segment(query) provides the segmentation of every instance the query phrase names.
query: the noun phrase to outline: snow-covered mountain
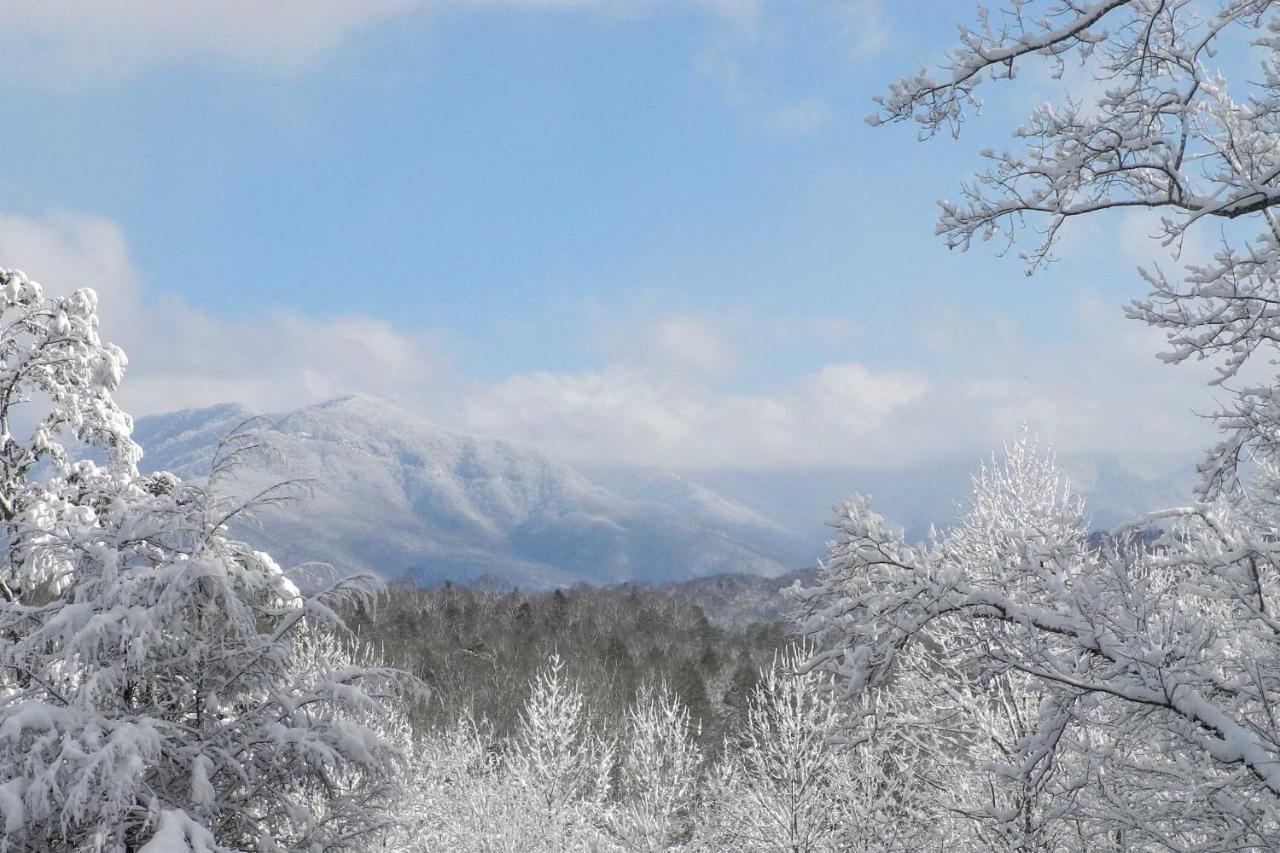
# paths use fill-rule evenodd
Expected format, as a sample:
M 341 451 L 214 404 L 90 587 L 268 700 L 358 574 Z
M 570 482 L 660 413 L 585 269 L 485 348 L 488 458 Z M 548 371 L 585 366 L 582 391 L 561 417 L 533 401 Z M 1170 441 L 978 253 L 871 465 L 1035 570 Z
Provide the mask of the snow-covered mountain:
M 489 575 L 525 587 L 625 581 L 665 582 L 724 572 L 772 575 L 812 562 L 817 552 L 749 509 L 702 488 L 657 474 L 647 475 L 648 486 L 625 498 L 535 451 L 498 440 L 484 439 L 445 429 L 372 397 L 352 396 L 261 419 L 261 434 L 281 461 L 265 469 L 245 470 L 237 488 L 247 491 L 288 477 L 317 483 L 313 497 L 263 512 L 260 529 L 246 534 L 289 564 L 322 560 L 345 570 L 370 570 L 387 577 L 411 576 L 426 583 L 446 579 L 465 582 Z M 197 478 L 206 475 L 220 437 L 257 413 L 231 404 L 142 418 L 134 433 L 145 452 L 144 467 Z
M 731 500 L 673 471 L 653 468 L 615 469 L 603 475 L 596 475 L 595 479 L 618 494 L 635 500 L 665 504 L 691 517 L 711 521 L 730 528 L 738 527 L 750 530 L 784 532 L 782 527 L 754 510 Z

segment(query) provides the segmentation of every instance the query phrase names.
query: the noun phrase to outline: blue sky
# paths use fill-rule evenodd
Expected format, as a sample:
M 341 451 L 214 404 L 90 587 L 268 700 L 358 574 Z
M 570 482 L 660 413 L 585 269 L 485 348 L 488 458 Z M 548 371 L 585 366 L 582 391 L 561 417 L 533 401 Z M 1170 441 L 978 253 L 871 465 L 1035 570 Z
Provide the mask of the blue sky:
M 0 264 L 24 267 L 53 287 L 91 285 L 103 292 L 106 335 L 122 342 L 133 358 L 124 398 L 138 414 L 234 398 L 273 411 L 354 390 L 383 395 L 446 424 L 530 442 L 583 465 L 652 464 L 698 469 L 908 466 L 983 453 L 1028 422 L 1069 452 L 1186 450 L 1204 441 L 1202 374 L 1156 365 L 1157 337 L 1120 319 L 1119 305 L 1143 292 L 1133 270 L 1147 252 L 1142 221 L 1122 216 L 1069 234 L 1061 263 L 1028 281 L 1018 260 L 989 246 L 954 254 L 933 237 L 936 198 L 954 194 L 986 145 L 999 145 L 1031 99 L 1056 97 L 1062 86 L 1033 73 L 1014 99 L 996 99 L 964 139 L 916 143 L 913 127 L 870 128 L 861 121 L 891 78 L 941 56 L 968 6 L 947 1 L 901 4 L 865 0 L 446 0 L 247 4 L 129 2 L 16 8 L 9 42 L 22 45 L 0 73 L 7 120 L 0 130 Z

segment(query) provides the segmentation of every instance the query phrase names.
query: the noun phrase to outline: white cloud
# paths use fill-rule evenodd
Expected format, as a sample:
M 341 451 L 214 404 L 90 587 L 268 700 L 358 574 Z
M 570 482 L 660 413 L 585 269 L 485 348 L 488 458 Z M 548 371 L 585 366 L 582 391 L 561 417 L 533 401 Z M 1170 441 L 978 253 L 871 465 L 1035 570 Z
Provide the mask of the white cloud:
M 0 76 L 25 83 L 71 89 L 121 83 L 149 71 L 183 65 L 271 75 L 291 75 L 309 70 L 362 31 L 411 17 L 425 19 L 440 13 L 590 13 L 626 18 L 651 16 L 674 10 L 694 11 L 710 24 L 697 70 L 720 90 L 726 101 L 759 128 L 775 133 L 805 133 L 830 124 L 838 112 L 816 83 L 783 85 L 788 52 L 813 50 L 812 40 L 836 43 L 835 63 L 841 51 L 862 62 L 886 47 L 889 31 L 881 0 L 822 0 L 813 6 L 776 0 L 273 0 L 259 3 L 252 0 L 119 0 L 109 3 L 84 0 L 50 3 L 33 0 L 0 0 L 6 39 L 6 57 Z
M 704 375 L 712 376 L 722 374 L 731 367 L 734 357 L 728 345 L 715 328 L 706 322 L 697 318 L 685 316 L 672 316 L 663 319 L 654 331 L 653 344 L 660 359 L 678 370 L 685 369 Z
M 428 343 L 397 330 L 384 322 L 356 316 L 319 320 L 295 313 L 280 312 L 236 321 L 221 320 L 198 311 L 169 296 L 138 311 L 150 330 L 120 341 L 131 356 L 130 376 L 121 396 L 126 405 L 145 413 L 233 400 L 267 411 L 282 411 L 346 393 L 363 391 L 419 408 L 430 408 L 444 369 Z
M 827 463 L 842 454 L 844 442 L 856 442 L 853 452 L 861 456 L 891 451 L 880 429 L 893 414 L 918 400 L 927 386 L 922 378 L 899 372 L 875 373 L 857 364 L 830 365 L 774 396 L 736 394 L 704 385 L 665 381 L 646 373 L 617 369 L 574 374 L 533 373 L 519 375 L 467 398 L 462 423 L 476 431 L 517 437 L 568 460 L 591 465 L 630 464 L 688 468 L 801 466 Z
M 58 83 L 68 84 L 125 78 L 149 66 L 191 60 L 228 64 L 260 71 L 291 71 L 310 64 L 363 26 L 403 13 L 419 5 L 415 0 L 181 0 L 118 0 L 108 3 L 80 0 L 52 3 L 29 0 L 8 0 L 1 5 L 5 25 L 7 74 L 25 74 Z
M 68 283 L 64 289 L 71 290 L 81 286 L 94 286 L 103 298 L 101 309 L 104 322 L 116 326 L 129 319 L 122 307 L 136 305 L 138 298 L 137 275 L 128 257 L 124 234 L 112 220 L 66 212 L 56 212 L 40 220 L 16 216 L 0 216 L 0 263 L 25 269 L 36 278 L 53 284 Z
M 273 0 L 264 3 L 253 0 L 119 0 L 109 3 L 84 0 L 50 3 L 33 0 L 0 0 L 6 39 L 6 61 L 0 68 L 0 78 L 63 89 L 90 88 L 120 84 L 153 70 L 184 66 L 270 75 L 295 75 L 312 69 L 361 32 L 414 18 L 421 22 L 443 13 L 532 14 L 590 14 L 639 19 L 674 11 L 692 12 L 708 24 L 699 35 L 703 45 L 695 70 L 718 89 L 725 101 L 755 127 L 770 133 L 805 134 L 830 125 L 839 113 L 827 93 L 833 75 L 840 73 L 843 56 L 862 62 L 884 50 L 890 35 L 882 0 L 821 0 L 813 5 L 774 0 Z M 829 54 L 823 78 L 788 83 L 793 54 L 817 49 Z
M 440 358 L 431 338 L 364 317 L 313 318 L 295 313 L 277 313 L 231 321 L 208 315 L 171 296 L 145 300 L 118 225 L 99 218 L 60 213 L 40 220 L 0 215 L 0 258 L 57 290 L 91 285 L 101 293 L 105 337 L 123 345 L 132 359 L 120 399 L 135 415 L 233 400 L 277 412 L 347 392 L 360 391 L 384 396 L 450 426 L 520 440 L 580 465 L 654 465 L 690 469 L 887 468 L 928 465 L 932 459 L 981 458 L 1028 422 L 1067 455 L 1189 450 L 1206 445 L 1210 425 L 1193 414 L 1212 407 L 1204 369 L 1160 365 L 1153 356 L 1161 341 L 1159 333 L 1120 317 L 1119 307 L 1083 290 L 1074 316 L 1061 319 L 1089 329 L 1085 342 L 1055 347 L 1026 337 L 1011 320 L 950 318 L 929 333 L 946 344 L 929 369 L 902 370 L 869 366 L 844 356 L 803 376 L 748 393 L 734 389 L 735 336 L 763 340 L 760 324 L 739 318 L 723 325 L 692 315 L 649 317 L 614 336 L 631 343 L 606 353 L 605 366 L 580 372 L 528 371 L 485 386 L 465 379 Z
M 280 312 L 238 321 L 217 319 L 168 294 L 153 301 L 143 300 L 138 276 L 128 258 L 123 232 L 114 222 L 94 217 L 59 212 L 42 220 L 0 215 L 0 259 L 7 266 L 20 268 L 57 293 L 88 285 L 99 292 L 103 337 L 123 346 L 132 361 L 120 397 L 135 415 L 235 400 L 268 411 L 280 411 L 358 389 L 420 407 L 440 400 L 434 389 L 449 384 L 440 381 L 443 366 L 423 336 L 408 335 L 383 322 L 357 316 L 318 320 L 296 313 Z
M 178 63 L 201 63 L 272 74 L 296 72 L 310 67 L 352 36 L 367 28 L 409 15 L 461 10 L 552 11 L 583 11 L 627 15 L 651 14 L 666 7 L 690 7 L 738 28 L 751 28 L 759 18 L 766 0 L 269 0 L 115 0 L 110 3 L 84 0 L 50 3 L 37 0 L 0 0 L 0 11 L 5 27 L 6 58 L 3 75 L 65 86 L 94 85 L 126 79 L 148 69 Z
M 464 428 L 523 440 L 583 466 L 652 465 L 691 469 L 882 468 L 914 467 L 949 458 L 981 459 L 1028 423 L 1066 455 L 1120 455 L 1138 459 L 1170 453 L 1192 453 L 1212 440 L 1211 424 L 1198 416 L 1215 406 L 1206 366 L 1169 367 L 1153 357 L 1163 343 L 1160 333 L 1123 318 L 1119 307 L 1091 291 L 1081 290 L 1074 315 L 1060 321 L 1083 330 L 1084 339 L 1055 345 L 1022 333 L 1012 318 L 951 316 L 920 331 L 942 349 L 926 369 L 894 370 L 846 360 L 826 365 L 809 374 L 747 395 L 733 390 L 732 375 L 694 374 L 672 366 L 664 372 L 621 365 L 574 373 L 529 372 L 490 387 L 473 389 L 466 397 L 460 423 Z
M 833 15 L 842 36 L 848 46 L 851 55 L 858 60 L 867 60 L 881 53 L 890 43 L 891 31 L 882 0 L 848 0 L 834 6 Z

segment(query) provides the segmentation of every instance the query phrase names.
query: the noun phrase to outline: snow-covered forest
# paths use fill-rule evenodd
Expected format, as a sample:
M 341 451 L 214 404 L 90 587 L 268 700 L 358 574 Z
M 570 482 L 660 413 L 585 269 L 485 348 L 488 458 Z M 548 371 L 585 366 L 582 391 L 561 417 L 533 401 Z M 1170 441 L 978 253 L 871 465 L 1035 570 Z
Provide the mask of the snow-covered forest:
M 753 602 L 714 621 L 685 588 L 634 585 L 524 592 L 449 585 L 430 590 L 333 565 L 281 565 L 250 524 L 256 514 L 307 501 L 313 483 L 269 476 L 275 449 L 254 419 L 223 434 L 206 477 L 147 470 L 120 397 L 129 362 L 101 319 L 93 280 L 39 283 L 16 269 L 0 270 L 0 800 L 0 852 L 229 853 L 236 851 L 1035 851 L 1270 851 L 1280 847 L 1280 356 L 1280 4 L 1267 0 L 1005 0 L 967 24 L 942 65 L 900 78 L 878 102 L 872 125 L 914 124 L 922 141 L 980 122 L 981 93 L 1039 76 L 1076 81 L 1078 97 L 1036 107 L 1006 150 L 983 150 L 987 166 L 942 206 L 937 232 L 950 248 L 1018 244 L 1029 275 L 1080 249 L 1065 238 L 1075 227 L 1133 208 L 1156 212 L 1131 318 L 1164 334 L 1166 363 L 1213 365 L 1219 441 L 1202 457 L 1196 493 L 1100 534 L 1046 442 L 1024 429 L 976 467 L 956 519 L 913 544 L 862 495 L 837 507 L 825 557 L 782 590 L 779 619 L 759 618 Z M 545 462 L 432 434 L 432 440 L 470 465 L 485 452 L 574 498 L 573 530 L 656 530 L 686 537 L 686 550 L 601 546 L 619 566 L 647 555 L 697 554 L 776 568 L 764 545 L 786 537 L 735 507 L 709 500 L 721 523 L 667 515 L 644 527 L 644 504 L 620 500 Z M 757 533 L 755 546 L 730 544 L 726 518 Z M 544 577 L 554 548 L 543 549 L 521 577 Z M 650 577 L 685 578 L 684 566 L 661 565 Z

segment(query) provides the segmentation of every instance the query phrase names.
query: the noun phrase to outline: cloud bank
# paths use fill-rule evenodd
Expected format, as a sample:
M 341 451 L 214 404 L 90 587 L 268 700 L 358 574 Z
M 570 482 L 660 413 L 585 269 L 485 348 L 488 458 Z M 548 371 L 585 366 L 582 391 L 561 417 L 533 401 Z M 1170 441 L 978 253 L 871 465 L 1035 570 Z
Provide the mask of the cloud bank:
M 7 48 L 6 72 L 64 85 L 95 84 L 129 77 L 157 66 L 194 62 L 267 74 L 294 73 L 311 67 L 344 42 L 370 28 L 412 16 L 464 12 L 586 12 L 619 16 L 645 16 L 672 10 L 697 12 L 740 31 L 757 34 L 778 0 L 274 0 L 260 3 L 253 0 L 117 0 L 111 3 L 83 0 L 49 3 L 32 0 L 8 0 L 2 4 Z M 818 5 L 839 20 L 855 53 L 863 54 L 882 45 L 886 31 L 879 0 L 846 0 Z
M 128 255 L 125 236 L 116 224 L 102 218 L 64 213 L 37 219 L 0 215 L 0 257 L 58 291 L 91 285 L 100 293 L 104 336 L 126 347 L 131 363 L 120 400 L 136 415 L 235 400 L 266 411 L 283 411 L 347 392 L 381 395 L 431 419 L 465 430 L 514 439 L 583 466 L 637 465 L 689 469 L 899 468 L 925 466 L 938 459 L 982 458 L 1026 423 L 1034 426 L 1065 454 L 1165 452 L 1200 447 L 1210 438 L 1208 424 L 1193 413 L 1212 408 L 1204 371 L 1160 365 L 1153 356 L 1160 336 L 1120 317 L 1119 309 L 1081 290 L 1074 320 L 1089 329 L 1085 343 L 1059 347 L 1025 340 L 1011 324 L 949 316 L 904 332 L 934 355 L 925 368 L 891 369 L 843 358 L 762 389 L 742 390 L 743 348 L 760 345 L 759 327 L 684 314 L 641 319 L 590 369 L 562 372 L 531 369 L 491 382 L 477 382 L 443 356 L 437 335 L 359 316 L 318 319 L 294 312 L 230 319 L 213 316 L 167 294 L 149 298 Z M 857 334 L 839 323 L 841 335 Z

